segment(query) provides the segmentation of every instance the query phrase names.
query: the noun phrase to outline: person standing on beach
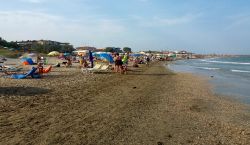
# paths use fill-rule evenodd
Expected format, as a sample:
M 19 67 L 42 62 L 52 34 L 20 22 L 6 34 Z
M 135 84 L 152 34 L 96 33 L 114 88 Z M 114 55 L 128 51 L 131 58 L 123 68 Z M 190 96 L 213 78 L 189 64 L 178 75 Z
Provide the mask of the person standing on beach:
M 123 57 L 122 61 L 123 65 L 123 71 L 126 75 L 128 63 L 129 57 L 129 52 L 127 52 Z
M 91 68 L 95 67 L 94 66 L 94 58 L 92 53 L 89 49 L 89 60 L 91 64 Z
M 148 56 L 146 56 L 146 66 L 149 67 L 150 59 L 150 57 Z
M 119 57 L 119 53 L 116 53 L 114 58 L 115 64 L 115 71 L 118 72 L 122 73 L 122 60 L 120 56 Z

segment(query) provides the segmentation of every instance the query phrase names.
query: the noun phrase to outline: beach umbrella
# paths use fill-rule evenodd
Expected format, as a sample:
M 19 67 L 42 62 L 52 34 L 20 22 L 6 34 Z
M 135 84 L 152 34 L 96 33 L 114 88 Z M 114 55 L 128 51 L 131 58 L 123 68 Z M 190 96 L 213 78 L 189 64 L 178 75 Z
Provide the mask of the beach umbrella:
M 33 65 L 34 63 L 32 59 L 33 58 L 22 58 L 21 61 L 24 65 Z
M 113 63 L 114 62 L 113 57 L 109 54 L 105 53 L 101 53 L 100 55 L 99 53 L 99 57 L 102 59 L 104 59 L 110 62 L 111 63 Z
M 53 51 L 49 53 L 48 52 L 48 56 L 59 56 L 61 54 L 57 51 Z
M 69 56 L 71 54 L 66 52 L 65 51 L 64 56 Z
M 134 54 L 130 54 L 130 56 L 135 57 L 139 57 L 143 55 L 144 54 L 142 54 L 132 53 Z

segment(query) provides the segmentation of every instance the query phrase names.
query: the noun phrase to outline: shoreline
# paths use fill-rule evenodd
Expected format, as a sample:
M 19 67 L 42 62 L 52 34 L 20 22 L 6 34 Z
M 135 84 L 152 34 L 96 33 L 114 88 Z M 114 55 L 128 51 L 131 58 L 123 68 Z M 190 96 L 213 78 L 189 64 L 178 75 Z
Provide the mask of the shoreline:
M 167 67 L 172 70 L 176 72 L 180 72 L 189 73 L 200 76 L 207 77 L 209 82 L 210 83 L 214 86 L 213 91 L 218 95 L 227 96 L 230 98 L 235 99 L 245 104 L 250 104 L 250 100 L 249 96 L 250 94 L 248 90 L 249 86 L 249 82 L 248 75 L 247 73 L 241 74 L 243 73 L 235 73 L 233 70 L 236 68 L 232 68 L 235 66 L 226 66 L 223 68 L 224 66 L 217 66 L 217 65 L 212 63 L 212 64 L 207 65 L 205 62 L 203 65 L 203 61 L 200 61 L 182 62 L 181 61 L 175 64 L 171 64 Z
M 27 79 L 23 80 L 15 80 L 0 78 L 0 143 L 3 144 L 34 144 L 38 143 L 47 144 L 155 144 L 159 142 L 166 144 L 250 144 L 250 116 L 248 112 L 249 106 L 227 99 L 222 96 L 218 96 L 212 93 L 211 87 L 205 79 L 186 73 L 174 73 L 168 69 L 161 62 L 153 64 L 150 68 L 142 67 L 129 71 L 127 75 L 123 75 L 111 73 L 105 73 L 90 75 L 87 76 L 80 73 L 80 70 L 76 68 L 54 68 L 50 74 L 42 79 L 38 80 Z
M 208 76 L 204 74 L 200 74 L 196 73 L 196 74 L 192 72 L 180 72 L 170 69 L 168 65 L 166 63 L 166 69 L 168 69 L 168 70 L 173 72 L 173 73 L 186 75 L 190 75 L 199 79 L 200 80 L 202 80 L 205 84 L 206 82 L 208 86 L 207 86 L 211 91 L 214 96 L 218 96 L 224 98 L 226 100 L 230 100 L 232 102 L 238 103 L 243 105 L 250 106 L 250 101 L 246 102 L 243 102 L 244 99 L 241 99 L 247 96 L 228 95 L 227 95 L 224 93 L 220 92 L 216 92 L 215 89 L 216 87 L 214 83 L 212 82 L 211 81 L 211 76 Z

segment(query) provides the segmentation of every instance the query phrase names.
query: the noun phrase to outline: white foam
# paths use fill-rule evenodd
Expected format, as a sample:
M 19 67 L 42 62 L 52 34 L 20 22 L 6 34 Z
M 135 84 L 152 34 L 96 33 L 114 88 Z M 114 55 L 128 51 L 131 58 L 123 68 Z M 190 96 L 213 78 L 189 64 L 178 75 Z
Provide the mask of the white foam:
M 221 68 L 216 68 L 204 67 L 196 67 L 196 68 L 208 70 L 219 70 Z
M 232 70 L 230 71 L 235 72 L 246 73 L 250 73 L 250 71 L 242 70 Z
M 214 63 L 227 64 L 235 64 L 246 65 L 250 65 L 250 62 L 232 62 L 218 61 L 214 61 L 204 60 L 207 62 Z

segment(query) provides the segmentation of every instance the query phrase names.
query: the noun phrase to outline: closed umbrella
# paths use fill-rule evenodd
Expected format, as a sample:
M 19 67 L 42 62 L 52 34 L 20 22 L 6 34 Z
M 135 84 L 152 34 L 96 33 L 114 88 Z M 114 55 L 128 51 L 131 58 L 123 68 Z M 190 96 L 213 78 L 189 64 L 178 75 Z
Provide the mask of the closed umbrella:
M 91 51 L 89 49 L 89 59 L 91 63 L 91 68 L 93 68 L 93 64 L 94 60 L 93 59 L 93 55 Z

